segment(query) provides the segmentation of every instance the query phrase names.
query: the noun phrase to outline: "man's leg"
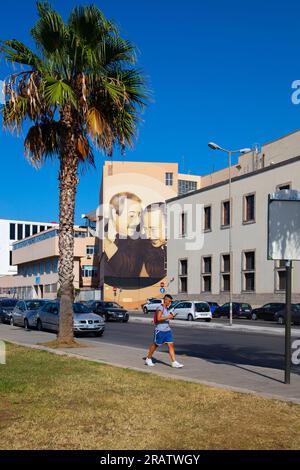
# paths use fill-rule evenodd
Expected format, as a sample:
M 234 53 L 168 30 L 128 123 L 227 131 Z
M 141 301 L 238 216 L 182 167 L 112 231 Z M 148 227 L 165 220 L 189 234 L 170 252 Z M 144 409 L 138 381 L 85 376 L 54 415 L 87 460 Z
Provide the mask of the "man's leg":
M 147 358 L 151 359 L 156 350 L 157 350 L 158 346 L 154 343 L 153 342 L 150 346 L 147 356 Z
M 176 360 L 175 352 L 174 347 L 174 343 L 168 343 L 169 353 L 170 357 L 172 362 L 175 362 Z

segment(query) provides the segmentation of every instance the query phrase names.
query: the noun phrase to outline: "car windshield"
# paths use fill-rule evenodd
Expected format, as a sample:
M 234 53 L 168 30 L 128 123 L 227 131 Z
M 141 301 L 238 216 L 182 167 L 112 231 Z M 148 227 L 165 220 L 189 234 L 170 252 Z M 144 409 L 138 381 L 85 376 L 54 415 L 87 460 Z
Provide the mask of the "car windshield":
M 300 311 L 300 304 L 294 304 L 293 306 L 294 310 Z
M 195 303 L 195 308 L 196 312 L 210 312 L 210 308 L 208 304 L 204 303 Z
M 105 308 L 122 308 L 118 303 L 114 302 L 105 302 L 104 305 Z
M 87 314 L 91 313 L 90 309 L 88 309 L 85 305 L 78 303 L 77 303 L 73 305 L 73 312 L 76 314 Z
M 27 310 L 36 310 L 40 308 L 44 303 L 44 301 L 38 300 L 31 300 L 33 301 L 29 301 L 25 302 Z

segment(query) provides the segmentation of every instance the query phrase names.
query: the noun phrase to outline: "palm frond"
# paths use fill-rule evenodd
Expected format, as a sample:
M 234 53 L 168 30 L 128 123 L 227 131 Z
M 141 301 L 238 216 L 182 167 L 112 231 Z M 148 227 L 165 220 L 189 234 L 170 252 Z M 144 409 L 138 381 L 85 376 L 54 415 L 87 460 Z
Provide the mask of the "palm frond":
M 6 61 L 13 62 L 33 67 L 35 69 L 42 69 L 42 62 L 38 56 L 29 48 L 21 42 L 15 39 L 4 41 L 0 42 L 0 53 L 4 54 Z
M 59 123 L 54 121 L 47 121 L 40 123 L 36 124 L 30 128 L 25 139 L 24 143 L 26 156 L 31 163 L 36 167 L 40 166 L 46 158 L 50 158 L 57 157 L 59 153 L 60 149 L 60 130 Z
M 76 108 L 77 106 L 76 95 L 74 91 L 70 85 L 66 83 L 62 80 L 57 80 L 51 77 L 44 77 L 43 82 L 44 95 L 48 106 L 55 105 L 63 106 L 68 102 L 72 104 Z

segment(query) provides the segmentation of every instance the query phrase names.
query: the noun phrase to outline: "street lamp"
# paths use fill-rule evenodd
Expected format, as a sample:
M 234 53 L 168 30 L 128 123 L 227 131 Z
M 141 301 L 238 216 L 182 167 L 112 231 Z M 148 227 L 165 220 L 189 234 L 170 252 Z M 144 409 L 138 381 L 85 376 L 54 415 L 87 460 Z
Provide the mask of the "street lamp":
M 231 166 L 232 154 L 237 153 L 248 153 L 253 149 L 248 148 L 244 148 L 236 150 L 227 150 L 223 148 L 217 144 L 209 141 L 208 145 L 211 149 L 215 150 L 219 150 L 224 152 L 228 154 L 229 181 L 229 239 L 229 249 L 230 269 L 229 274 L 230 278 L 229 293 L 230 315 L 230 319 L 229 323 L 231 327 L 233 323 L 233 315 L 232 292 L 232 280 L 233 282 L 232 275 L 232 223 L 231 225 L 232 217 L 232 213 L 231 206 L 232 208 L 231 198 L 232 200 L 231 193 Z

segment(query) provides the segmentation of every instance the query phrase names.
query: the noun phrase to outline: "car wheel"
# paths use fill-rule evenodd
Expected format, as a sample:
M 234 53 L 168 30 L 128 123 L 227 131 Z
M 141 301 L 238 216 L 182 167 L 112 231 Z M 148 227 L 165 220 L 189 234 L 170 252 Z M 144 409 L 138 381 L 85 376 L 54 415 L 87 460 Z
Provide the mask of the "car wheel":
M 143 308 L 143 313 L 146 314 L 148 314 L 148 311 L 146 307 Z
M 105 322 L 106 322 L 110 319 L 109 318 L 108 314 L 105 314 L 104 317 L 105 318 Z
M 130 318 L 126 317 L 122 320 L 123 323 L 127 323 L 129 319 Z
M 205 322 L 211 322 L 211 319 L 206 319 Z
M 42 323 L 40 319 L 38 319 L 37 324 L 37 329 L 38 331 L 42 331 L 43 329 Z
M 97 337 L 101 337 L 103 335 L 103 331 L 99 331 L 101 332 L 96 332 L 95 335 Z
M 188 314 L 187 320 L 189 321 L 193 321 L 194 319 L 192 314 Z
M 277 323 L 280 325 L 284 325 L 285 322 L 283 317 L 281 316 L 279 316 L 277 320 Z
M 24 322 L 24 326 L 25 330 L 29 330 L 29 324 L 27 319 L 25 319 Z
M 255 321 L 257 320 L 257 314 L 256 313 L 252 313 L 251 318 L 254 322 Z

